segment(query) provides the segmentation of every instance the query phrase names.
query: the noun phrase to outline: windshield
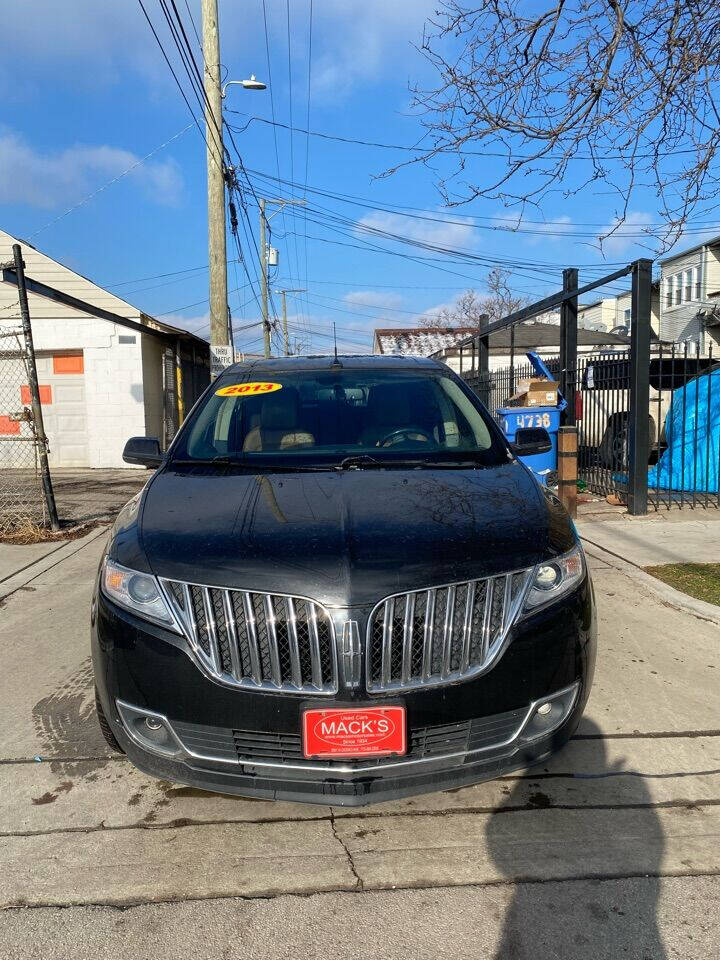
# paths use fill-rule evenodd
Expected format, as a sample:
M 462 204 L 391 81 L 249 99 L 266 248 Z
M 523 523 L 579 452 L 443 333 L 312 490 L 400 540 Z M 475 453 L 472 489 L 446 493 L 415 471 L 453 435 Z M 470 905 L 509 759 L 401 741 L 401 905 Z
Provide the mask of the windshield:
M 222 376 L 184 429 L 173 448 L 172 460 L 229 460 L 257 464 L 282 462 L 350 465 L 353 457 L 357 466 L 411 459 L 432 461 L 472 459 L 486 466 L 507 461 L 507 452 L 485 412 L 478 409 L 455 379 L 441 371 L 371 370 L 334 369 L 274 373 L 267 381 L 247 373 Z

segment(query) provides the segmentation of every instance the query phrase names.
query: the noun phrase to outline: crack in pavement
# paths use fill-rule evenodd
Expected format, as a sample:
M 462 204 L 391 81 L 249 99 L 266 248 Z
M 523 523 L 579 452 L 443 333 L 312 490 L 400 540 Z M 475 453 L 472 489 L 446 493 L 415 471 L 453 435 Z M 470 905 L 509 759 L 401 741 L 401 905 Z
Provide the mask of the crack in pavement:
M 72 903 L 43 902 L 29 903 L 19 901 L 0 906 L 0 912 L 7 912 L 35 910 L 80 910 L 90 907 L 106 908 L 120 913 L 152 905 L 167 905 L 230 901 L 271 901 L 284 897 L 307 899 L 329 895 L 358 896 L 369 897 L 379 894 L 395 893 L 399 895 L 406 891 L 475 889 L 576 883 L 580 882 L 609 883 L 631 879 L 690 879 L 710 877 L 720 877 L 720 872 L 715 870 L 699 871 L 636 872 L 607 874 L 587 873 L 563 877 L 547 878 L 522 877 L 500 878 L 479 882 L 453 884 L 443 883 L 423 883 L 387 886 L 345 888 L 341 887 L 294 892 L 245 894 L 240 893 L 199 896 L 135 899 L 119 903 L 106 900 L 91 900 Z
M 540 807 L 532 802 L 514 806 L 500 806 L 450 807 L 440 810 L 411 810 L 392 812 L 383 811 L 342 815 L 340 819 L 345 822 L 396 819 L 444 818 L 450 816 L 492 816 L 507 814 L 545 811 L 549 810 L 597 812 L 666 809 L 695 810 L 707 807 L 720 806 L 720 798 L 694 800 L 679 798 L 674 800 L 641 803 L 571 804 L 553 803 Z M 208 820 L 183 817 L 163 823 L 149 823 L 141 821 L 128 824 L 106 825 L 103 821 L 97 825 L 82 827 L 64 827 L 12 832 L 0 830 L 0 839 L 25 838 L 70 834 L 86 834 L 141 830 L 153 831 L 180 830 L 189 827 L 201 827 L 231 825 L 264 825 L 305 824 L 329 822 L 336 837 L 351 860 L 351 855 L 336 831 L 336 817 L 332 810 L 329 816 L 294 818 L 216 819 Z
M 364 889 L 364 883 L 358 872 L 351 852 L 345 842 L 339 834 L 337 829 L 334 811 L 330 808 L 330 817 L 329 817 L 331 828 L 333 835 L 344 851 L 347 858 L 348 864 L 351 872 L 355 878 L 357 889 L 362 892 Z

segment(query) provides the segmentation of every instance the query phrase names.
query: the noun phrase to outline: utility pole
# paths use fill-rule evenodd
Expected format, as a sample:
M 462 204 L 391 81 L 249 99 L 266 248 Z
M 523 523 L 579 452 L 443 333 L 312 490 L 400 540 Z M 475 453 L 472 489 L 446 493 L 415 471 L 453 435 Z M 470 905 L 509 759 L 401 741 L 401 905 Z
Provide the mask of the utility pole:
M 212 345 L 228 345 L 228 314 L 224 158 L 222 130 L 222 94 L 220 80 L 220 60 L 218 10 L 217 0 L 202 0 L 202 18 L 206 133 L 207 149 L 208 222 L 209 268 L 210 340 Z
M 26 353 L 28 380 L 31 403 L 33 430 L 37 439 L 37 445 L 43 489 L 52 531 L 58 531 L 60 527 L 50 473 L 47 450 L 47 438 L 45 433 L 40 398 L 31 325 L 30 319 L 23 259 L 21 249 L 17 243 L 12 246 L 15 269 Z
M 264 343 L 264 357 L 269 358 L 271 354 L 271 347 L 268 299 L 268 255 L 269 251 L 266 238 L 266 228 L 270 219 L 288 205 L 296 205 L 301 206 L 306 204 L 306 200 L 282 199 L 271 199 L 259 198 L 260 234 L 260 248 L 259 252 L 261 273 L 261 296 Z M 266 205 L 273 205 L 279 208 L 266 218 Z M 286 337 L 286 356 L 287 354 L 287 335 Z
M 268 359 L 271 355 L 271 346 L 268 301 L 268 259 L 266 235 L 266 202 L 265 198 L 259 198 L 260 236 L 261 287 L 262 320 L 264 343 L 264 356 Z
M 289 339 L 287 319 L 287 314 L 286 295 L 289 294 L 306 292 L 306 288 L 294 288 L 290 289 L 282 289 L 274 291 L 282 296 L 282 308 L 284 347 L 284 352 L 285 356 L 290 356 L 289 343 Z

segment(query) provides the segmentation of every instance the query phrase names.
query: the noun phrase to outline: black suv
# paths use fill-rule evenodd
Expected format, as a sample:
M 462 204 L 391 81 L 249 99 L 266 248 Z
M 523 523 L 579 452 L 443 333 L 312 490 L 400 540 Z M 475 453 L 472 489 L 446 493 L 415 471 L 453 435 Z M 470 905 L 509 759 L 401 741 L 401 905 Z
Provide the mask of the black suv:
M 164 457 L 156 440 L 138 437 L 127 442 L 125 460 L 158 469 L 119 515 L 100 569 L 92 610 L 93 650 L 99 720 L 108 741 L 149 774 L 221 792 L 260 797 L 355 805 L 478 782 L 543 759 L 566 742 L 576 728 L 589 692 L 595 659 L 595 615 L 591 581 L 573 523 L 555 497 L 539 486 L 517 455 L 549 449 L 546 431 L 520 431 L 512 448 L 477 398 L 446 366 L 430 360 L 386 357 L 309 357 L 260 361 L 231 366 L 202 395 Z

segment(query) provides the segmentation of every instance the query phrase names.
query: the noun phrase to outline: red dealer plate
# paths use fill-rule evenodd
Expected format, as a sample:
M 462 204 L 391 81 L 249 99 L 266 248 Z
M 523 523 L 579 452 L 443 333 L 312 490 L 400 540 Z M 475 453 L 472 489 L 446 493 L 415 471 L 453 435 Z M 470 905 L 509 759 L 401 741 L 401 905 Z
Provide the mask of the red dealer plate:
M 407 753 L 405 709 L 402 705 L 361 709 L 310 709 L 303 713 L 303 745 L 305 758 L 352 758 Z

